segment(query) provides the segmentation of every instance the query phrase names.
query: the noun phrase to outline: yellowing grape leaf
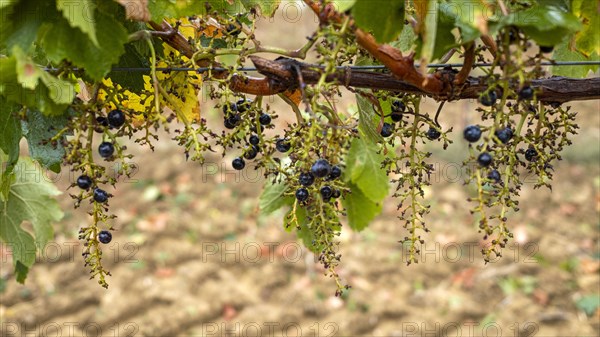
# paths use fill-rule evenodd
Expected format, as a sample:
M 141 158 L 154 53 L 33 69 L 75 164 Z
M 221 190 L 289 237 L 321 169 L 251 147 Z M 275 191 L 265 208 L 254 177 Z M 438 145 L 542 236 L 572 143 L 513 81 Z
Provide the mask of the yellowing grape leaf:
M 300 89 L 291 90 L 289 89 L 282 94 L 284 95 L 297 106 L 300 104 L 302 97 L 302 93 Z

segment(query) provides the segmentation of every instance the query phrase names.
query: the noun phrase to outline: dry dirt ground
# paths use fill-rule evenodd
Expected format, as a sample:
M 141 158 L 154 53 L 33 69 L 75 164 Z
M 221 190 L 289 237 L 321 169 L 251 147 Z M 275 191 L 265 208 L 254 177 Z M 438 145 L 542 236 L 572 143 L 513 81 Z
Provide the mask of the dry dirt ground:
M 342 263 L 338 273 L 353 287 L 348 296 L 336 299 L 334 282 L 323 275 L 319 265 L 282 226 L 283 210 L 270 216 L 261 216 L 256 207 L 263 182 L 249 170 L 242 174 L 234 172 L 229 165 L 231 158 L 210 157 L 205 167 L 185 161 L 181 151 L 165 138 L 153 154 L 131 145 L 140 169 L 132 180 L 119 184 L 110 205 L 118 217 L 113 241 L 106 250 L 105 261 L 112 274 L 108 291 L 87 278 L 76 237 L 78 228 L 90 221 L 83 209 L 74 210 L 67 194 L 60 198 L 67 217 L 56 226 L 56 238 L 41 255 L 24 286 L 9 278 L 12 266 L 5 253 L 0 265 L 0 336 L 444 336 L 597 336 L 600 329 L 600 312 L 595 303 L 600 293 L 600 252 L 598 248 L 600 225 L 600 106 L 597 101 L 580 104 L 582 129 L 573 146 L 565 152 L 565 161 L 557 164 L 553 191 L 525 186 L 521 199 L 521 212 L 512 215 L 510 222 L 516 238 L 502 259 L 485 266 L 477 248 L 480 238 L 465 200 L 471 191 L 459 182 L 452 182 L 453 164 L 462 162 L 467 147 L 458 139 L 450 150 L 433 155 L 443 172 L 426 192 L 433 210 L 427 220 L 432 231 L 426 238 L 424 262 L 406 267 L 398 241 L 405 235 L 398 219 L 394 201 L 389 198 L 382 213 L 365 232 L 351 233 L 346 227 L 341 239 Z M 459 130 L 469 121 L 474 104 L 467 102 L 448 107 L 453 117 L 443 121 Z M 57 182 L 62 190 L 68 185 L 68 178 Z

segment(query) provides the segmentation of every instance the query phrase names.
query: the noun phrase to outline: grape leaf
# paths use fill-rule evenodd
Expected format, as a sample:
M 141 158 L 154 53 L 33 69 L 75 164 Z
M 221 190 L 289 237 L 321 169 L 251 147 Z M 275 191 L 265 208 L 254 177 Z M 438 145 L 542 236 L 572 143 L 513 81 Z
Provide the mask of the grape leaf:
M 65 112 L 68 105 L 56 103 L 54 100 L 57 96 L 53 97 L 49 89 L 44 85 L 38 85 L 32 90 L 22 87 L 19 82 L 17 72 L 17 62 L 14 56 L 7 58 L 0 58 L 0 93 L 9 101 L 14 102 L 32 108 L 38 109 L 47 115 L 59 115 Z M 52 85 L 53 79 L 45 77 L 46 81 Z M 58 86 L 53 86 L 54 90 L 58 91 Z M 48 74 L 45 74 L 50 77 L 54 77 Z
M 144 90 L 144 83 L 143 72 L 123 71 L 112 71 L 106 76 L 113 80 L 114 82 L 119 84 L 124 88 L 131 90 L 138 93 Z M 133 44 L 127 44 L 125 47 L 125 53 L 120 58 L 117 67 L 128 68 L 146 68 L 150 66 L 150 62 L 135 48 Z
M 26 121 L 22 123 L 23 134 L 28 142 L 30 156 L 45 167 L 57 173 L 60 172 L 62 159 L 65 153 L 61 140 L 65 138 L 67 134 L 63 134 L 55 146 L 46 142 L 51 138 L 56 135 L 58 131 L 65 127 L 68 121 L 66 116 L 57 116 L 53 117 L 45 116 L 37 110 L 28 110 L 26 117 Z
M 19 156 L 19 142 L 21 138 L 21 128 L 19 120 L 13 115 L 21 108 L 18 105 L 7 102 L 4 97 L 0 96 L 0 147 L 8 157 L 9 163 L 16 163 Z
M 353 184 L 350 184 L 351 193 L 342 200 L 342 203 L 347 213 L 348 223 L 351 228 L 356 231 L 361 231 L 368 226 L 371 221 L 382 211 L 382 202 L 375 202 L 363 194 L 362 190 L 357 186 Z
M 438 20 L 439 14 L 438 10 L 437 1 L 428 1 L 427 13 L 426 12 L 421 31 L 419 32 L 421 37 L 422 47 L 420 52 L 420 56 L 423 64 L 429 63 L 433 58 L 434 51 L 436 44 L 436 38 L 438 30 Z
M 445 11 L 443 11 L 441 6 L 438 6 L 436 31 L 435 36 L 435 41 L 432 56 L 432 60 L 439 59 L 451 49 L 457 45 L 455 37 L 452 32 L 455 25 L 455 19 Z
M 270 214 L 287 204 L 290 204 L 289 199 L 291 198 L 285 198 L 283 195 L 287 187 L 285 183 L 267 181 L 264 188 L 262 193 L 259 199 L 259 208 L 263 214 Z
M 19 1 L 13 6 L 2 10 L 2 20 L 0 20 L 0 46 L 4 47 L 8 50 L 15 46 L 19 46 L 23 50 L 27 50 L 32 47 L 38 33 L 39 28 L 43 23 L 54 19 L 56 11 L 51 10 L 53 6 L 53 1 Z
M 344 12 L 352 8 L 356 2 L 358 0 L 333 0 L 332 2 L 336 7 L 336 11 L 340 12 Z
M 410 51 L 415 43 L 416 35 L 414 31 L 411 27 L 404 27 L 400 36 L 397 40 L 389 44 L 398 49 L 402 52 L 405 52 Z
M 247 10 L 249 10 L 252 8 L 258 8 L 263 15 L 270 17 L 274 15 L 282 0 L 241 0 L 242 3 Z
M 555 47 L 553 55 L 553 59 L 556 61 L 583 61 L 600 60 L 597 54 L 594 53 L 591 58 L 587 58 L 579 52 L 569 50 L 569 43 L 566 41 Z M 589 65 L 585 66 L 552 66 L 552 74 L 556 76 L 561 76 L 575 78 L 584 78 L 588 75 L 590 71 L 594 72 L 598 70 L 598 65 Z
M 64 59 L 68 59 L 78 66 L 84 68 L 86 72 L 92 79 L 97 80 L 101 79 L 110 72 L 112 65 L 118 62 L 120 57 L 125 52 L 124 45 L 128 40 L 128 35 L 126 30 L 123 25 L 112 17 L 97 10 L 95 14 L 95 19 L 97 26 L 103 28 L 97 30 L 96 34 L 100 47 L 95 46 L 93 42 L 83 33 L 79 29 L 75 29 L 62 17 L 58 19 L 51 25 L 45 25 L 39 39 L 47 54 L 47 57 L 53 62 L 57 63 Z
M 16 65 L 17 79 L 24 88 L 34 90 L 38 86 L 40 79 L 47 88 L 48 88 L 51 99 L 58 104 L 70 104 L 75 96 L 74 86 L 69 82 L 53 76 L 41 69 L 24 54 L 19 47 L 13 47 L 13 54 L 16 60 Z
M 209 7 L 211 12 L 236 14 L 243 11 L 244 7 L 240 2 L 240 0 L 202 0 L 204 1 L 190 0 L 164 1 L 163 0 L 148 0 L 148 8 L 151 14 L 152 20 L 157 22 L 165 18 L 181 18 L 196 15 L 203 15 L 207 13 L 207 7 Z
M 380 120 L 381 120 L 381 116 L 376 112 L 371 101 L 357 93 L 356 97 L 359 115 L 359 131 L 373 143 L 379 142 L 383 139 L 377 130 L 377 126 Z
M 471 42 L 479 37 L 488 30 L 488 23 L 486 19 L 490 19 L 494 18 L 492 13 L 489 11 L 490 7 L 479 1 L 463 0 L 453 0 L 448 3 L 439 3 L 441 15 L 451 18 L 454 22 L 454 25 L 460 30 L 461 42 L 464 43 Z
M 389 188 L 388 178 L 385 171 L 381 166 L 384 156 L 378 152 L 378 146 L 364 139 L 363 137 L 353 139 L 351 146 L 346 159 L 347 166 L 344 179 L 348 182 L 355 184 L 367 198 L 374 202 L 380 202 L 387 196 Z
M 90 39 L 96 47 L 100 47 L 99 43 L 96 37 L 96 30 L 93 19 L 94 17 L 95 5 L 93 1 L 89 0 L 82 0 L 78 1 L 68 0 L 56 0 L 57 9 L 62 12 L 64 17 L 65 17 L 72 27 L 76 27 L 89 36 Z
M 514 25 L 520 28 L 539 45 L 546 46 L 554 46 L 558 44 L 567 36 L 578 31 L 583 27 L 575 15 L 565 11 L 558 7 L 552 6 L 535 6 L 526 10 L 509 14 L 500 19 L 500 24 L 504 26 Z
M 405 11 L 404 4 L 404 0 L 356 0 L 352 12 L 357 26 L 367 31 L 371 31 L 378 42 L 383 43 L 395 40 L 401 32 L 404 26 Z
M 61 194 L 53 184 L 45 180 L 39 169 L 30 158 L 20 158 L 15 168 L 15 179 L 9 190 L 8 198 L 4 201 L 0 201 L 0 239 L 12 247 L 13 261 L 18 282 L 23 282 L 29 269 L 35 261 L 36 247 L 41 250 L 53 235 L 52 222 L 58 221 L 64 216 L 54 196 Z M 35 238 L 21 227 L 22 221 L 29 221 L 33 226 Z
M 13 114 L 20 109 L 20 106 L 7 102 L 5 98 L 0 95 L 0 149 L 7 158 L 0 161 L 0 200 L 6 200 L 8 194 L 13 168 L 19 157 L 19 142 L 21 138 L 21 126 L 19 121 Z M 4 167 L 5 159 L 7 164 L 5 169 Z
M 598 2 L 586 0 L 573 0 L 572 5 L 572 11 L 582 22 L 584 27 L 576 36 L 576 45 L 578 50 L 588 57 L 593 53 L 600 54 L 600 15 L 598 11 Z
M 1 1 L 0 2 L 0 9 L 17 2 L 19 0 L 3 0 Z
M 288 211 L 284 217 L 284 221 L 285 227 L 287 231 L 291 231 L 295 229 L 297 236 L 310 251 L 314 253 L 319 253 L 322 249 L 322 245 L 316 245 L 314 233 L 308 228 L 309 224 L 307 213 L 305 208 L 298 205 L 296 208 L 294 214 L 294 208 L 292 208 Z M 289 204 L 293 206 L 293 201 Z M 298 230 L 298 226 L 300 227 Z

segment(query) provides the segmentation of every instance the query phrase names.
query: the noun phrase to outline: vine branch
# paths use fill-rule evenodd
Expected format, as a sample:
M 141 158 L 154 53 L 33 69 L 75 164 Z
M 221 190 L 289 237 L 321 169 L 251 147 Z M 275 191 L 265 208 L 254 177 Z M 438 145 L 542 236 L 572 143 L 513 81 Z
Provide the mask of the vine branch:
M 327 76 L 326 81 L 330 82 L 334 81 L 346 86 L 351 87 L 375 89 L 426 95 L 442 100 L 455 99 L 475 99 L 488 88 L 481 79 L 470 77 L 466 78 L 462 91 L 454 96 L 450 96 L 451 88 L 444 86 L 443 90 L 430 90 L 443 83 L 436 76 L 431 76 L 426 88 L 415 84 L 422 80 L 417 76 L 421 76 L 411 62 L 411 68 L 419 75 L 406 75 L 404 81 L 395 74 L 364 71 L 342 70 Z M 244 76 L 236 74 L 232 76 L 229 84 L 232 90 L 247 94 L 265 96 L 276 95 L 285 91 L 299 87 L 298 77 L 303 78 L 304 84 L 317 84 L 321 75 L 318 67 L 291 59 L 284 58 L 274 61 L 252 55 L 249 57 L 264 78 Z M 578 79 L 559 77 L 531 81 L 531 86 L 538 90 L 537 99 L 546 102 L 556 102 L 561 103 L 570 101 L 600 99 L 600 78 Z M 152 28 L 166 33 L 156 35 L 183 55 L 191 59 L 195 52 L 194 48 L 183 35 L 178 32 L 164 20 L 161 24 L 150 22 Z M 220 63 L 207 59 L 201 59 L 194 62 L 199 67 L 223 67 Z M 364 34 L 361 41 L 373 49 L 376 43 L 370 35 L 358 29 L 359 34 Z M 214 77 L 223 79 L 228 77 L 229 72 L 225 70 L 212 70 Z M 382 53 L 396 53 L 383 47 Z M 396 63 L 396 71 L 406 64 Z M 295 69 L 299 69 L 301 74 L 296 74 Z M 309 0 L 304 0 L 308 3 L 314 3 Z M 411 59 L 407 55 L 404 59 Z

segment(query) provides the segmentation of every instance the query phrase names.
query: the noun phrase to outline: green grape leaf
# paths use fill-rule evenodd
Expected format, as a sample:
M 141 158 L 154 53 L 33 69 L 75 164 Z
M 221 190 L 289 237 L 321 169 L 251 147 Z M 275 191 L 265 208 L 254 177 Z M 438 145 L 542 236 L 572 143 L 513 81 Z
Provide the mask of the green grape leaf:
M 34 63 L 23 53 L 19 47 L 14 47 L 13 51 L 16 61 L 16 65 L 17 79 L 24 88 L 33 90 L 37 87 L 40 79 L 48 89 L 50 94 L 50 98 L 57 104 L 70 104 L 75 96 L 74 86 L 67 81 L 56 78 L 40 68 Z
M 33 46 L 40 27 L 46 21 L 53 21 L 56 14 L 52 9 L 54 5 L 53 1 L 18 1 L 12 6 L 2 10 L 2 20 L 0 20 L 0 47 L 4 47 L 10 50 L 15 46 L 19 46 L 23 50 L 27 50 Z
M 375 143 L 383 141 L 383 139 L 377 130 L 378 125 L 381 119 L 380 114 L 375 109 L 372 102 L 357 92 L 356 97 L 357 105 L 359 116 L 359 123 L 358 128 L 361 133 L 371 141 Z M 355 63 L 357 66 L 366 65 L 372 65 L 374 64 L 370 58 L 364 57 L 359 57 Z M 391 112 L 391 108 L 389 104 L 387 104 L 380 100 L 380 104 L 383 110 L 384 114 L 388 114 Z M 365 94 L 372 94 L 368 91 L 364 91 Z
M 588 57 L 593 53 L 600 55 L 600 16 L 598 8 L 598 2 L 586 0 L 572 0 L 572 12 L 578 17 L 583 24 L 584 28 L 576 34 L 576 45 L 578 50 L 586 56 Z
M 453 0 L 448 3 L 440 3 L 439 6 L 440 13 L 448 19 L 443 19 L 444 21 L 450 19 L 454 21 L 454 26 L 460 29 L 461 42 L 464 43 L 470 42 L 478 38 L 482 35 L 482 30 L 487 30 L 487 22 L 482 18 L 492 18 L 493 13 L 489 11 L 490 7 L 479 1 L 463 0 Z
M 3 96 L 0 96 L 0 147 L 8 157 L 9 163 L 16 163 L 19 156 L 19 142 L 21 138 L 21 127 L 19 119 L 14 115 L 20 108 L 20 106 L 12 103 L 7 102 Z
M 415 43 L 417 37 L 413 29 L 409 26 L 405 26 L 399 38 L 389 44 L 398 49 L 402 52 L 406 52 L 411 51 Z
M 290 198 L 286 198 L 283 196 L 288 186 L 284 183 L 278 182 L 267 181 L 264 188 L 262 193 L 259 199 L 259 208 L 262 214 L 270 214 L 287 204 L 290 204 Z
M 594 60 L 596 61 L 600 60 L 600 57 L 595 53 L 589 58 L 587 58 L 579 52 L 569 50 L 569 42 L 564 42 L 555 47 L 553 55 L 553 59 L 556 61 L 590 61 Z M 595 72 L 599 69 L 597 65 L 589 65 L 585 66 L 552 66 L 552 74 L 556 76 L 561 76 L 575 78 L 584 78 L 588 75 L 590 71 Z
M 0 162 L 0 200 L 6 200 L 10 186 L 13 168 L 19 157 L 19 142 L 22 134 L 20 121 L 15 117 L 14 113 L 20 109 L 20 106 L 7 102 L 3 96 L 0 96 L 0 149 L 4 158 Z M 4 169 L 4 163 L 7 163 L 6 167 Z
M 582 25 L 579 21 L 576 16 L 555 6 L 535 6 L 526 10 L 509 14 L 499 19 L 502 26 L 514 25 L 520 28 L 539 45 L 546 46 L 554 46 L 560 43 L 565 37 L 582 29 Z
M 352 8 L 356 2 L 358 0 L 333 0 L 332 2 L 336 7 L 336 11 L 340 12 L 344 12 Z
M 404 26 L 405 13 L 404 0 L 357 0 L 352 9 L 352 13 L 355 19 L 357 26 L 372 33 L 378 42 L 383 43 L 395 40 L 401 32 Z
M 69 105 L 55 102 L 55 100 L 61 101 L 66 97 L 64 89 L 58 89 L 63 81 L 56 79 L 59 83 L 59 86 L 52 85 L 54 81 L 52 76 L 48 74 L 43 75 L 42 80 L 53 86 L 55 95 L 53 96 L 49 89 L 44 85 L 39 85 L 33 90 L 22 87 L 18 80 L 17 67 L 17 62 L 14 56 L 7 58 L 0 58 L 0 93 L 9 101 L 14 102 L 32 108 L 38 109 L 47 115 L 62 115 Z
M 83 33 L 87 34 L 92 42 L 96 47 L 100 47 L 99 43 L 96 37 L 96 30 L 93 22 L 95 7 L 95 3 L 90 0 L 82 0 L 78 1 L 68 0 L 56 0 L 57 9 L 62 12 L 63 16 L 65 17 L 72 27 L 80 28 Z
M 55 136 L 57 133 L 67 125 L 68 120 L 66 116 L 44 116 L 41 112 L 34 110 L 28 110 L 26 117 L 26 121 L 22 122 L 23 136 L 27 139 L 29 147 L 29 153 L 31 157 L 40 163 L 43 167 L 48 168 L 56 173 L 60 172 L 62 159 L 65 153 L 61 140 L 65 138 L 66 134 L 62 135 L 61 139 L 59 139 L 55 146 L 49 143 L 48 140 Z
M 432 60 L 441 58 L 445 54 L 452 48 L 458 45 L 452 31 L 455 25 L 455 21 L 453 17 L 449 15 L 446 11 L 443 11 L 441 6 L 438 6 L 437 23 L 434 48 L 433 49 Z
M 351 228 L 356 231 L 361 231 L 368 226 L 371 221 L 382 212 L 382 202 L 375 202 L 363 194 L 362 190 L 356 185 L 350 184 L 351 193 L 342 200 L 342 203 L 347 213 L 348 223 Z
M 362 137 L 353 139 L 352 143 L 345 162 L 348 163 L 344 177 L 345 181 L 355 184 L 367 198 L 374 202 L 380 202 L 387 196 L 389 188 L 388 178 L 385 171 L 381 166 L 385 156 L 378 152 L 378 146 L 368 141 Z
M 272 17 L 275 13 L 279 6 L 282 0 L 241 0 L 241 2 L 247 10 L 254 8 L 258 8 L 262 14 L 268 17 Z
M 426 15 L 422 26 L 421 33 L 421 38 L 422 46 L 420 51 L 420 55 L 422 62 L 429 63 L 433 58 L 434 51 L 436 43 L 436 38 L 438 30 L 437 26 L 438 24 L 439 10 L 438 12 L 437 0 L 431 0 L 426 4 L 428 5 Z
M 46 25 L 39 39 L 47 54 L 47 57 L 53 62 L 57 63 L 64 59 L 70 60 L 76 65 L 85 69 L 87 75 L 95 80 L 99 80 L 109 73 L 113 64 L 117 63 L 125 50 L 124 45 L 128 40 L 127 30 L 123 26 L 123 25 L 112 17 L 97 10 L 95 14 L 95 19 L 97 26 L 103 28 L 97 30 L 96 34 L 100 47 L 97 47 L 83 32 L 70 26 L 66 19 L 62 18 L 58 19 L 51 25 Z
M 29 268 L 34 264 L 36 253 L 36 248 L 42 249 L 53 236 L 52 222 L 58 221 L 64 216 L 54 196 L 61 194 L 53 184 L 46 180 L 40 170 L 30 158 L 20 158 L 15 168 L 15 179 L 9 190 L 8 198 L 0 203 L 0 238 L 12 248 L 14 264 L 18 282 L 23 282 Z M 22 221 L 29 221 L 33 226 L 35 238 L 21 227 Z
M 288 211 L 284 217 L 284 223 L 287 232 L 291 231 L 295 229 L 297 236 L 310 251 L 314 253 L 318 253 L 322 250 L 322 246 L 315 244 L 315 237 L 313 233 L 308 226 L 309 226 L 309 222 L 306 209 L 298 204 L 296 209 L 292 208 Z M 293 200 L 290 204 L 293 205 Z
M 17 2 L 19 0 L 4 0 L 0 1 L 0 9 L 5 7 L 9 5 L 11 5 Z
M 106 76 L 112 79 L 113 83 L 118 83 L 124 88 L 132 91 L 138 93 L 143 91 L 145 82 L 143 77 L 144 73 L 143 72 L 123 71 L 112 71 Z M 145 68 L 150 67 L 150 63 L 147 58 L 140 54 L 137 48 L 135 48 L 133 44 L 127 44 L 125 47 L 125 53 L 120 58 L 116 67 L 127 68 Z
M 244 7 L 240 2 L 240 0 L 205 0 L 201 1 L 193 0 L 179 0 L 175 1 L 153 0 L 148 0 L 148 7 L 152 20 L 157 22 L 165 18 L 180 18 L 195 15 L 203 15 L 207 13 L 207 7 L 209 7 L 211 12 L 236 14 L 243 11 Z

